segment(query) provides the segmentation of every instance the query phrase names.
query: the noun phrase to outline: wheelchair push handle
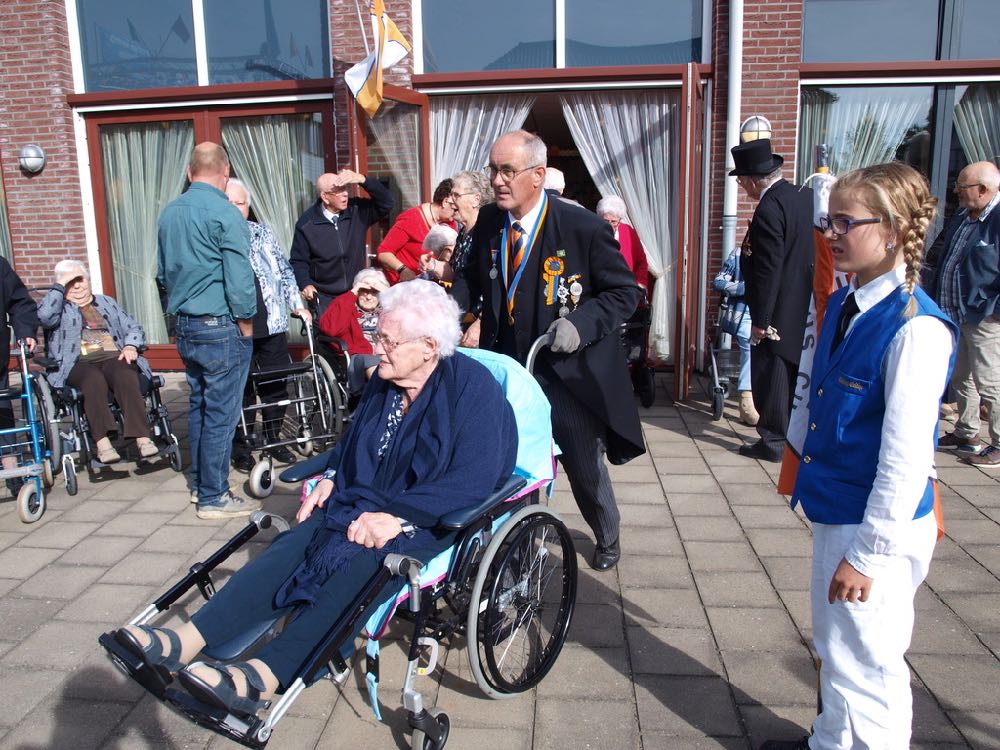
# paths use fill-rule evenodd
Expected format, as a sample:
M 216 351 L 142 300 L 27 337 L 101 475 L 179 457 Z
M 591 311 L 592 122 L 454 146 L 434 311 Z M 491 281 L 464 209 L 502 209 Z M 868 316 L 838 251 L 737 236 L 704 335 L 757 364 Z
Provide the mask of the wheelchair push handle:
M 530 348 L 525 363 L 525 367 L 529 373 L 533 373 L 535 361 L 542 348 L 550 346 L 554 342 L 555 332 L 550 330 L 535 339 Z

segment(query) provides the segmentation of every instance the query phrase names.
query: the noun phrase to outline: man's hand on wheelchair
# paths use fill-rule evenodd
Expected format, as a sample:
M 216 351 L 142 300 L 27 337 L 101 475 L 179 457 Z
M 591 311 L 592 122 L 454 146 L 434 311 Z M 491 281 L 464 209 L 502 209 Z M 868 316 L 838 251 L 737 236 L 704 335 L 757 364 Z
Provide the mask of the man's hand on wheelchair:
M 380 549 L 402 532 L 402 527 L 398 518 L 390 514 L 378 512 L 364 512 L 349 525 L 347 532 L 348 541 L 370 548 Z
M 132 345 L 126 345 L 121 351 L 117 360 L 122 360 L 129 364 L 134 363 L 138 357 L 138 352 L 136 347 Z
M 332 480 L 328 479 L 322 479 L 317 482 L 315 486 L 302 503 L 296 515 L 296 522 L 301 523 L 307 520 L 315 508 L 322 508 L 332 492 L 334 488 L 334 484 Z

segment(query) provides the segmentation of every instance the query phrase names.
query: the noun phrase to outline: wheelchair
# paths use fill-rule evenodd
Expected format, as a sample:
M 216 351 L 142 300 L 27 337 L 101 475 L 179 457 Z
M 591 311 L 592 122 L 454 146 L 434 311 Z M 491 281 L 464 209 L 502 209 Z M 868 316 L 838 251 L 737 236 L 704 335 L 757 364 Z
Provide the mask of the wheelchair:
M 192 721 L 252 749 L 265 747 L 283 716 L 307 687 L 326 677 L 342 687 L 349 674 L 355 634 L 364 622 L 369 638 L 366 681 L 377 718 L 378 648 L 372 648 L 395 610 L 408 626 L 407 663 L 401 698 L 411 730 L 411 747 L 417 750 L 443 750 L 451 732 L 450 719 L 442 709 L 426 707 L 417 679 L 435 670 L 440 643 L 465 636 L 470 669 L 479 688 L 494 700 L 514 696 L 536 686 L 555 664 L 568 634 L 575 605 L 578 573 L 574 545 L 569 531 L 557 514 L 540 503 L 540 493 L 554 478 L 550 431 L 547 455 L 523 462 L 520 444 L 516 474 L 479 505 L 450 513 L 440 519 L 440 528 L 457 534 L 453 546 L 428 562 L 401 555 L 387 555 L 383 566 L 325 633 L 285 690 L 277 696 L 263 717 L 240 716 L 202 703 L 185 692 L 168 686 L 170 677 L 152 669 L 116 641 L 111 631 L 98 638 L 116 666 Z M 129 624 L 144 625 L 196 587 L 207 600 L 215 592 L 210 573 L 264 528 L 288 529 L 287 521 L 259 510 L 233 538 L 137 615 Z M 281 622 L 262 623 L 257 630 L 202 654 L 221 661 L 234 661 L 277 632 Z M 328 457 L 320 455 L 284 470 L 282 481 L 298 481 L 320 472 Z M 535 381 L 536 397 L 548 404 Z M 541 416 L 548 422 L 548 409 L 544 408 Z M 547 465 L 541 476 L 534 469 Z
M 35 379 L 38 384 L 43 421 L 47 424 L 46 437 L 54 465 L 61 466 L 68 495 L 76 495 L 78 491 L 78 464 L 73 454 L 77 454 L 80 466 L 93 478 L 105 469 L 116 465 L 103 463 L 98 460 L 83 403 L 83 395 L 78 389 L 68 385 L 53 390 L 44 377 L 44 372 L 57 368 L 55 361 L 40 357 L 36 359 L 42 376 Z M 140 392 L 146 404 L 146 418 L 150 427 L 151 437 L 160 450 L 158 455 L 136 459 L 140 465 L 151 463 L 161 458 L 167 458 L 173 471 L 180 472 L 183 468 L 183 460 L 178 439 L 173 431 L 168 411 L 161 398 L 160 390 L 165 384 L 163 377 L 154 373 L 151 380 L 140 371 L 139 376 Z M 124 419 L 120 408 L 109 391 L 108 400 L 120 435 L 124 434 Z
M 648 360 L 648 343 L 651 320 L 651 307 L 643 302 L 637 308 L 631 317 L 621 325 L 621 335 L 634 392 L 638 395 L 641 405 L 645 408 L 651 407 L 655 401 L 655 373 Z
M 316 353 L 313 325 L 302 323 L 308 346 L 308 353 L 302 361 L 276 367 L 252 369 L 248 377 L 248 385 L 253 399 L 242 409 L 240 427 L 251 450 L 261 450 L 260 460 L 256 461 L 249 477 L 248 488 L 250 494 L 263 500 L 273 492 L 275 476 L 273 461 L 267 450 L 281 446 L 290 446 L 304 456 L 322 452 L 342 434 L 346 420 L 345 392 L 329 362 Z M 282 423 L 274 426 L 265 424 L 265 412 L 274 406 L 285 407 Z M 276 399 L 269 399 L 276 386 L 281 395 Z

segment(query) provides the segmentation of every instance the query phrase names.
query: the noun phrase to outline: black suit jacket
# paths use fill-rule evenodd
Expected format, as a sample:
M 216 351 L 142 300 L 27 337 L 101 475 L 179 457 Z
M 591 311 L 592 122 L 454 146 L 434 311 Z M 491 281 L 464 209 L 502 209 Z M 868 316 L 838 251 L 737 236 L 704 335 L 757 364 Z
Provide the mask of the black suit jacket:
M 781 337 L 780 341 L 765 340 L 757 346 L 798 365 L 801 354 L 806 321 L 813 284 L 815 260 L 815 243 L 813 225 L 813 191 L 808 188 L 799 188 L 782 179 L 772 185 L 763 195 L 753 216 L 741 254 L 741 265 L 746 287 L 746 299 L 754 325 L 763 328 L 773 326 Z
M 558 379 L 607 426 L 607 453 L 609 461 L 619 465 L 645 452 L 639 421 L 620 337 L 620 325 L 634 312 L 642 293 L 620 252 L 609 225 L 588 210 L 551 198 L 541 235 L 527 260 L 517 291 L 513 327 L 514 351 L 504 351 L 524 363 L 531 343 L 559 317 L 560 301 L 549 305 L 542 273 L 544 260 L 558 257 L 564 264 L 564 278 L 578 274 L 583 289 L 579 302 L 567 316 L 580 333 L 581 345 L 576 353 L 565 355 L 544 351 L 539 357 L 537 371 L 540 380 Z M 491 204 L 481 209 L 473 232 L 471 259 L 453 287 L 453 295 L 464 310 L 483 295 L 480 347 L 501 351 L 500 325 L 507 325 L 506 294 L 501 273 L 494 279 L 489 278 L 494 258 L 502 259 L 501 238 L 508 213 Z

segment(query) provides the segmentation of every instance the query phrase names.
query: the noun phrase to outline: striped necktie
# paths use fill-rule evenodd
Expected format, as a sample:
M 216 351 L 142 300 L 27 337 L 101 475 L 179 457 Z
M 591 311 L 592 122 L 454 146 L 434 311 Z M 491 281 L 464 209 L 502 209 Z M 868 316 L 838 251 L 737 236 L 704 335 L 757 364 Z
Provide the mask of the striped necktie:
M 510 279 L 514 277 L 524 258 L 526 248 L 526 244 L 523 229 L 517 221 L 512 223 L 511 230 Z

